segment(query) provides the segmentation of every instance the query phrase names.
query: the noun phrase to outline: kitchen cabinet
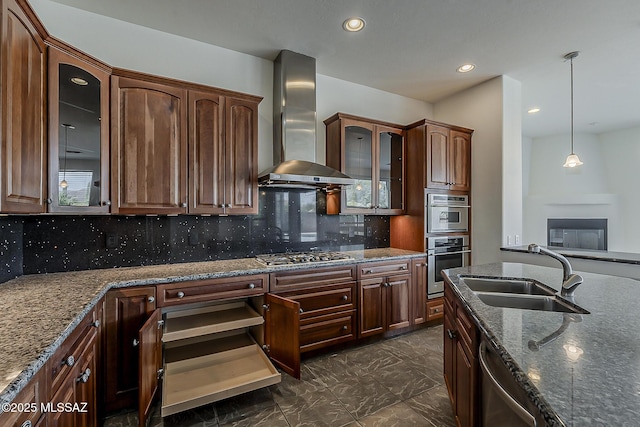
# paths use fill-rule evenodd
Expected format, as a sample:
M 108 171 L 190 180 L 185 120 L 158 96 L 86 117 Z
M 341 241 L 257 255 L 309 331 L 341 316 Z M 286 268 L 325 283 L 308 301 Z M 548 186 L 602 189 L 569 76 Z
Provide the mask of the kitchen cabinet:
M 230 96 L 224 96 L 214 91 L 202 91 L 190 90 L 188 95 L 189 103 L 189 184 L 190 199 L 189 213 L 202 214 L 257 214 L 257 161 L 258 101 L 251 99 L 242 99 Z
M 357 277 L 355 264 L 340 266 L 273 273 L 270 278 L 271 292 L 300 304 L 300 327 L 299 331 L 300 353 L 304 353 L 321 349 L 355 340 L 357 328 L 356 281 Z
M 112 212 L 123 214 L 178 214 L 187 212 L 187 107 L 187 90 L 184 88 L 138 78 L 122 77 L 114 74 L 111 79 L 111 148 Z
M 411 274 L 409 267 L 410 261 L 404 260 L 397 261 L 358 264 L 359 315 L 359 338 L 380 334 L 410 326 L 411 322 L 412 285 Z
M 48 426 L 75 427 L 85 427 L 97 425 L 98 416 L 97 382 L 99 367 L 97 359 L 98 355 L 99 342 L 102 332 L 103 324 L 99 318 L 99 304 L 87 315 L 58 349 L 50 359 L 45 370 L 48 376 L 49 386 L 49 402 L 50 408 L 47 414 L 47 420 Z
M 444 311 L 444 373 L 445 381 L 453 407 L 457 425 L 463 427 L 478 426 L 479 422 L 477 415 L 479 411 L 479 370 L 478 360 L 479 332 L 463 305 L 455 296 L 450 284 L 445 281 Z
M 420 258 L 412 259 L 411 263 L 412 281 L 412 293 L 411 297 L 412 301 L 412 308 L 411 323 L 414 325 L 425 323 L 429 319 L 427 311 L 428 304 L 427 303 L 427 260 L 425 256 Z
M 139 343 L 138 332 L 147 320 L 156 309 L 155 287 L 151 286 L 114 289 L 107 293 L 105 304 L 105 389 L 104 394 L 105 412 L 112 412 L 134 406 L 138 399 Z
M 8 410 L 4 408 L 0 416 L 0 426 L 32 426 L 37 427 L 46 425 L 47 415 L 42 412 L 42 404 L 46 404 L 49 400 L 45 372 L 46 368 L 41 368 L 11 402 Z M 18 410 L 25 406 L 29 408 L 33 408 L 36 410 L 30 411 Z
M 471 145 L 471 135 L 467 131 L 463 132 L 434 124 L 427 124 L 425 136 L 426 150 L 426 170 L 427 168 L 425 187 L 432 189 L 443 189 L 461 191 L 470 191 Z
M 110 69 L 98 61 L 88 57 L 75 49 L 57 40 L 54 45 L 48 47 L 49 110 L 49 176 L 48 211 L 70 213 L 108 213 L 110 209 L 110 191 L 109 90 Z
M 329 206 L 339 206 L 340 209 L 330 213 L 340 213 L 392 215 L 402 214 L 404 210 L 404 183 L 405 179 L 404 158 L 405 149 L 403 128 L 397 125 L 339 113 L 324 121 L 327 129 L 327 165 L 336 169 L 355 179 L 355 184 L 342 186 L 339 203 L 328 203 Z
M 120 341 L 120 351 L 127 351 L 129 366 L 122 363 L 106 367 L 120 381 L 107 390 L 128 397 L 127 401 L 110 406 L 107 411 L 134 406 L 137 400 L 141 426 L 146 421 L 158 390 L 162 390 L 162 417 L 280 382 L 280 375 L 273 364 L 294 377 L 300 377 L 299 335 L 300 306 L 298 302 L 267 293 L 268 275 L 251 275 L 163 284 L 138 292 L 139 288 L 112 290 L 107 295 L 108 336 Z M 124 320 L 129 327 L 118 324 L 117 318 Z M 135 337 L 125 336 L 124 330 Z M 126 376 L 129 382 L 121 380 Z
M 1 21 L 0 26 L 1 34 L 0 69 L 1 90 L 0 157 L 0 213 L 45 213 L 46 159 L 46 139 L 45 134 L 46 112 L 46 46 L 43 40 L 46 36 L 46 32 L 25 0 L 2 0 Z

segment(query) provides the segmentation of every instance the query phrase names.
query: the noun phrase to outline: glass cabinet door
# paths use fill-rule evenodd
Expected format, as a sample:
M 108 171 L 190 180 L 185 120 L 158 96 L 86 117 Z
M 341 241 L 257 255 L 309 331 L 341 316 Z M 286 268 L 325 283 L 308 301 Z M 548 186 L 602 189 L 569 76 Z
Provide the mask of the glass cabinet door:
M 373 132 L 372 128 L 366 128 L 361 126 L 349 125 L 345 127 L 344 155 L 345 161 L 345 173 L 356 180 L 356 184 L 344 186 L 345 198 L 346 207 L 352 209 L 371 209 L 374 203 L 372 186 L 373 182 L 373 161 L 372 142 Z
M 64 212 L 109 211 L 108 106 L 108 73 L 62 51 L 51 48 L 49 62 L 50 78 L 50 109 L 49 212 Z
M 382 209 L 401 210 L 403 206 L 403 137 L 397 130 L 382 128 L 378 128 L 379 152 L 377 192 L 378 192 L 377 208 Z

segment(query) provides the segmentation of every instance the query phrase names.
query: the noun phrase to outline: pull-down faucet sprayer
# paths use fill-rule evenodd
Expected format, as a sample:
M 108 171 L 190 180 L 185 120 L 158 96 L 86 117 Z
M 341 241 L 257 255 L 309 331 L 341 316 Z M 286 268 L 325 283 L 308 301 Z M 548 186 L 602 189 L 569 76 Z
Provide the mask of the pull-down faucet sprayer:
M 561 263 L 563 268 L 563 280 L 561 292 L 561 296 L 573 297 L 576 288 L 583 282 L 583 278 L 579 275 L 573 273 L 572 268 L 567 258 L 560 254 L 535 244 L 530 244 L 528 247 L 528 252 L 533 253 L 541 253 L 549 256 L 555 259 Z

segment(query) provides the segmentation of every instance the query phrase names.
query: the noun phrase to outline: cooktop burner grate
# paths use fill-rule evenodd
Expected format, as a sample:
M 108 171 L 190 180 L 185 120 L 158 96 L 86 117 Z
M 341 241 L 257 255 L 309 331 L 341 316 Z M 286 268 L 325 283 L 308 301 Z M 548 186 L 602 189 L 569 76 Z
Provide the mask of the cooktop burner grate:
M 350 255 L 339 252 L 327 251 L 316 251 L 312 252 L 303 252 L 287 253 L 267 254 L 257 255 L 255 260 L 267 266 L 296 264 L 320 262 L 348 260 L 354 259 Z

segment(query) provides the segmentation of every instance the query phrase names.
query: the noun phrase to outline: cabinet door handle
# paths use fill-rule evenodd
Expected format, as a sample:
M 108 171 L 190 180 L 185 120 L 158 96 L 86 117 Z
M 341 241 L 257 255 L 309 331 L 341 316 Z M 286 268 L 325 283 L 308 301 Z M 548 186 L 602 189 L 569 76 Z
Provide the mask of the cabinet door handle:
M 149 296 L 147 299 L 147 300 L 149 303 L 153 303 L 155 301 L 155 297 L 153 296 Z
M 66 365 L 70 367 L 73 367 L 75 363 L 75 359 L 73 355 L 71 355 L 64 359 L 63 360 L 61 364 L 64 365 Z
M 109 206 L 111 205 L 111 201 L 109 200 L 105 200 L 107 201 L 102 201 L 101 205 L 102 204 L 104 206 Z
M 400 270 L 404 270 L 403 271 L 408 269 L 406 265 L 404 265 L 400 267 Z
M 300 315 L 301 314 L 302 314 L 304 310 L 301 308 L 299 310 Z
M 229 203 L 228 205 L 227 203 L 225 207 L 227 208 L 231 208 L 232 206 L 233 205 Z
M 456 337 L 456 332 L 450 329 L 447 329 L 447 334 L 450 339 L 455 339 Z
M 180 206 L 181 208 L 185 208 L 187 207 L 187 203 L 186 202 L 182 202 L 181 204 L 180 202 Z
M 185 295 L 183 291 L 180 291 L 176 294 L 177 298 L 182 299 Z
M 254 283 L 250 283 L 248 286 L 249 289 L 254 289 L 256 287 Z
M 347 301 L 348 300 L 348 296 L 347 295 L 344 295 L 340 298 L 344 301 Z
M 88 367 L 77 379 L 76 377 L 76 382 L 78 382 L 87 383 L 91 374 L 91 371 Z
M 92 322 L 91 326 L 96 327 L 94 328 L 99 328 L 101 323 L 100 320 L 94 320 L 96 321 Z
M 45 201 L 45 203 L 50 205 L 50 204 L 54 203 L 53 202 L 52 198 L 47 198 Z
M 139 345 L 139 340 L 134 338 L 133 341 L 133 346 L 135 347 Z
M 30 420 L 26 420 L 26 421 L 22 423 L 20 427 L 32 427 L 32 422 Z
M 389 287 L 390 285 L 390 283 L 386 282 L 384 283 L 383 284 L 384 287 Z

